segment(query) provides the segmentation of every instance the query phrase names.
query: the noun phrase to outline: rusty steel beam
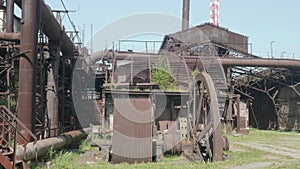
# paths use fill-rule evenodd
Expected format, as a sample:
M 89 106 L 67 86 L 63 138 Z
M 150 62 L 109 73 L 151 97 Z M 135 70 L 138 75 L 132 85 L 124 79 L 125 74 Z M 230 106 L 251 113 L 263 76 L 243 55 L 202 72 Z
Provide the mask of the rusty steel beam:
M 59 24 L 52 12 L 49 6 L 47 6 L 43 0 L 41 0 L 41 17 L 42 25 L 41 29 L 50 40 L 54 41 L 61 42 L 61 50 L 64 56 L 70 56 L 73 54 L 74 44 L 68 36 L 65 31 L 62 25 Z M 21 9 L 22 7 L 22 2 L 24 2 L 24 0 L 15 0 L 15 2 Z
M 7 19 L 6 26 L 6 32 L 10 33 L 14 31 L 13 29 L 14 27 L 13 28 L 14 24 L 14 0 L 7 0 L 6 3 L 6 15 Z
M 280 59 L 267 59 L 253 58 L 249 59 L 241 58 L 242 59 L 236 58 L 222 58 L 220 60 L 223 66 L 237 66 L 256 67 L 275 67 L 294 68 L 300 68 L 300 61 L 298 60 Z
M 189 29 L 189 21 L 190 5 L 190 0 L 183 0 L 183 4 L 182 19 L 182 31 Z
M 18 32 L 10 33 L 4 32 L 0 32 L 0 40 L 9 41 L 20 41 L 20 33 Z
M 22 9 L 22 21 L 23 23 L 21 27 L 20 52 L 21 53 L 29 51 L 27 54 L 20 58 L 19 73 L 19 78 L 18 101 L 18 118 L 24 123 L 26 127 L 32 131 L 33 129 L 32 121 L 33 117 L 33 113 L 35 110 L 35 74 L 37 55 L 38 26 L 38 15 L 40 10 L 39 5 L 40 0 L 23 0 Z M 28 140 L 31 140 L 31 136 L 25 131 L 20 130 Z

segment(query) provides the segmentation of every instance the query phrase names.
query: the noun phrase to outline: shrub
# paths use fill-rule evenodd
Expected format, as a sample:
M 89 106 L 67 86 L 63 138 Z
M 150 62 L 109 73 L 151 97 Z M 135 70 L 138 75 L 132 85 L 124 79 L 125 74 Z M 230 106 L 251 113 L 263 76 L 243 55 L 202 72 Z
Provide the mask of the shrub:
M 176 81 L 172 71 L 170 65 L 163 57 L 159 57 L 158 59 L 158 63 L 155 65 L 153 67 L 151 71 L 152 73 L 152 82 L 157 85 L 158 85 L 160 89 L 165 91 L 168 90 L 174 90 L 176 87 Z

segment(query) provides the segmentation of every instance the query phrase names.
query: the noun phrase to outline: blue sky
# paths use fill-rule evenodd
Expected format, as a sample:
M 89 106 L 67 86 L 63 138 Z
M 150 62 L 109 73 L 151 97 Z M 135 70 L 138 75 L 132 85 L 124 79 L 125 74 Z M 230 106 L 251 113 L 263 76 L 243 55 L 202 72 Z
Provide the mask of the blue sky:
M 299 8 L 300 4 L 300 0 L 225 0 L 220 0 L 220 25 L 232 31 L 249 36 L 249 42 L 253 44 L 253 53 L 262 56 L 267 57 L 270 53 L 270 41 L 276 41 L 273 45 L 275 56 L 280 57 L 282 52 L 286 52 L 283 56 L 292 58 L 293 54 L 300 59 L 300 12 Z M 135 14 L 150 12 L 157 12 L 181 18 L 182 0 L 104 0 L 64 0 L 65 3 L 69 10 L 79 10 L 75 13 L 71 13 L 70 15 L 77 26 L 82 30 L 85 23 L 86 27 L 86 43 L 90 38 L 90 25 L 93 24 L 94 32 L 102 29 L 113 21 Z M 190 20 L 193 25 L 201 24 L 209 21 L 209 0 L 191 0 L 191 7 Z M 49 4 L 52 9 L 63 9 L 60 0 L 44 0 Z M 64 20 L 67 28 L 70 28 L 66 16 Z

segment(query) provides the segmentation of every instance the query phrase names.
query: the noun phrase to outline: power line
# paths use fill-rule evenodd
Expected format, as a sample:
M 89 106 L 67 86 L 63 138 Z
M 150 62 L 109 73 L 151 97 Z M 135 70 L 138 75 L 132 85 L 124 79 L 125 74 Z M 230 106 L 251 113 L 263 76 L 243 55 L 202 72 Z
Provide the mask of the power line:
M 61 0 L 61 2 L 63 6 L 63 7 L 66 12 L 68 19 L 72 26 L 75 33 L 75 37 L 76 36 L 78 41 L 81 42 L 81 41 L 80 37 L 78 33 L 80 32 L 78 31 L 77 31 L 76 27 L 69 14 L 69 10 L 67 10 L 67 9 L 63 1 L 64 0 Z

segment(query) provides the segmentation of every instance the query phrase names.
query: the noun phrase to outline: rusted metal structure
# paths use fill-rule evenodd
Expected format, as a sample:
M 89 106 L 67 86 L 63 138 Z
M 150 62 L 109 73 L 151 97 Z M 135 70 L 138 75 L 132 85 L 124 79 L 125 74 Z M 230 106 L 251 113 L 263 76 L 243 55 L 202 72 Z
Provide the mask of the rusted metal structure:
M 16 151 L 15 152 L 17 145 L 18 145 L 23 148 L 26 153 L 27 146 L 30 141 L 24 134 L 24 130 L 29 134 L 32 139 L 34 139 L 33 145 L 36 143 L 37 139 L 33 133 L 6 107 L 4 106 L 0 106 L 1 126 L 1 136 L 0 143 L 1 147 L 0 160 L 1 165 L 5 168 L 16 168 L 17 166 L 21 168 L 29 168 L 29 167 L 24 161 L 23 163 L 23 159 L 26 159 L 26 155 L 25 155 L 21 157 L 17 156 Z
M 164 122 L 159 118 L 155 119 L 152 128 L 159 133 L 163 133 L 164 128 L 168 128 L 169 135 L 164 137 L 162 145 L 168 145 L 176 140 L 180 140 L 178 136 L 187 134 L 183 130 L 180 125 L 187 121 L 191 126 L 190 128 L 194 133 L 187 135 L 190 142 L 181 142 L 182 150 L 187 151 L 198 152 L 198 154 L 207 154 L 202 158 L 209 157 L 205 160 L 213 159 L 217 160 L 220 156 L 212 158 L 213 154 L 218 155 L 221 151 L 220 144 L 223 141 L 215 141 L 212 146 L 207 142 L 200 140 L 211 131 L 211 123 L 205 123 L 199 126 L 192 124 L 199 124 L 195 121 L 202 119 L 197 118 L 198 113 L 195 105 L 200 105 L 205 104 L 206 109 L 210 103 L 219 109 L 218 114 L 225 123 L 226 129 L 230 134 L 235 126 L 238 133 L 247 134 L 249 129 L 249 125 L 261 128 L 283 128 L 285 122 L 280 118 L 287 109 L 292 109 L 296 117 L 296 109 L 293 104 L 297 102 L 298 92 L 297 88 L 299 83 L 296 72 L 298 71 L 300 62 L 296 60 L 280 59 L 264 59 L 249 53 L 248 37 L 240 35 L 223 28 L 209 24 L 205 24 L 190 29 L 166 36 L 162 45 L 159 55 L 155 55 L 131 52 L 111 51 L 96 53 L 92 58 L 93 61 L 104 59 L 112 60 L 112 67 L 110 83 L 106 87 L 110 86 L 114 90 L 129 90 L 127 94 L 129 95 L 135 92 L 130 90 L 149 90 L 157 89 L 151 78 L 151 70 L 157 61 L 159 56 L 163 56 L 174 69 L 173 72 L 176 78 L 176 82 L 180 88 L 191 92 L 190 96 L 180 97 L 189 100 L 189 104 L 181 103 L 171 104 L 171 107 L 185 107 L 190 108 L 184 113 L 190 114 L 191 119 L 178 118 L 178 121 L 174 120 L 170 114 L 164 112 L 162 116 L 168 121 Z M 192 82 L 192 78 L 185 75 L 190 73 L 197 68 L 201 71 L 205 70 L 212 79 L 202 79 L 206 84 L 206 90 L 196 85 L 196 90 L 198 87 L 198 95 L 191 91 L 187 84 L 188 82 Z M 211 86 L 215 86 L 215 89 L 209 89 L 218 101 L 213 103 L 211 101 L 201 102 L 191 98 L 195 97 L 205 99 L 202 95 Z M 113 98 L 106 93 L 106 102 L 110 104 L 107 105 L 105 119 L 109 119 L 110 115 L 114 114 Z M 289 98 L 282 93 L 287 90 L 293 91 L 294 95 L 292 104 L 286 104 Z M 257 103 L 262 103 L 260 99 L 270 100 L 263 107 Z M 222 138 L 218 134 L 215 129 L 214 132 L 209 134 L 216 136 L 213 138 Z M 171 97 L 170 101 L 176 98 L 176 94 L 165 94 Z M 117 161 L 128 161 L 128 157 L 120 158 L 120 155 Z M 259 115 L 261 111 L 271 112 L 267 115 Z M 278 102 L 282 99 L 286 101 L 283 105 Z M 156 140 L 155 145 L 160 145 L 159 141 Z M 188 147 L 191 142 L 194 148 Z M 123 115 L 117 114 L 116 119 Z M 178 150 L 175 145 L 172 150 Z M 147 92 L 143 92 L 139 95 L 147 94 Z M 174 126 L 169 128 L 160 126 Z M 157 94 L 152 93 L 155 99 Z M 210 93 L 207 97 L 213 97 Z M 205 121 L 209 121 L 206 115 Z M 152 139 L 156 139 L 155 133 Z M 154 106 L 160 103 L 155 102 Z M 261 118 L 264 116 L 271 118 Z M 205 146 L 210 148 L 205 150 Z M 145 147 L 150 148 L 149 144 Z M 201 131 L 199 134 L 195 131 Z M 155 115 L 156 109 L 153 110 Z M 113 122 L 113 126 L 117 125 Z M 180 130 L 176 130 L 177 126 Z M 127 130 L 134 129 L 134 127 Z
M 57 21 L 50 8 L 41 0 L 9 0 L 0 4 L 1 19 L 0 46 L 0 104 L 6 106 L 5 112 L 11 112 L 1 116 L 1 123 L 3 123 L 1 130 L 2 139 L 15 140 L 22 144 L 38 139 L 42 139 L 56 136 L 60 133 L 80 128 L 73 106 L 72 95 L 72 77 L 77 57 L 84 53 L 80 43 L 69 37 L 60 22 Z M 3 143 L 1 147 L 1 155 L 9 149 L 14 155 L 15 148 L 8 144 Z M 14 15 L 14 5 L 19 6 L 22 11 L 22 15 L 20 19 Z M 11 168 L 5 164 L 5 160 L 0 160 L 1 165 L 7 168 Z M 14 165 L 19 160 L 16 158 L 7 158 L 13 161 Z M 7 114 L 13 114 L 12 118 L 8 118 Z M 17 135 L 9 134 L 9 130 Z M 70 121 L 71 116 L 74 120 Z
M 1 112 L 0 125 L 1 133 L 0 162 L 6 169 L 22 164 L 21 159 L 26 160 L 25 154 L 30 154 L 30 159 L 34 157 L 34 144 L 37 140 L 56 136 L 61 133 L 95 124 L 104 126 L 110 124 L 113 131 L 112 148 L 112 161 L 116 163 L 125 161 L 131 163 L 152 161 L 154 155 L 159 162 L 159 157 L 165 151 L 174 152 L 183 151 L 190 159 L 202 159 L 206 161 L 222 160 L 222 140 L 220 126 L 220 119 L 225 123 L 227 131 L 231 132 L 235 126 L 239 133 L 247 134 L 249 125 L 263 129 L 276 129 L 299 130 L 299 95 L 299 72 L 300 62 L 296 60 L 282 59 L 263 59 L 250 53 L 251 46 L 248 42 L 248 37 L 209 23 L 189 28 L 189 0 L 183 0 L 182 31 L 166 35 L 158 54 L 151 54 L 115 51 L 100 52 L 88 58 L 86 49 L 74 41 L 76 32 L 67 33 L 64 29 L 58 14 L 54 16 L 51 9 L 41 0 L 9 0 L 0 2 L 0 15 L 7 19 L 0 20 L 0 106 Z M 152 70 L 162 57 L 169 65 L 179 91 L 168 92 L 156 91 L 160 87 L 152 80 Z M 69 136 L 55 138 L 38 142 L 41 147 L 38 153 L 43 154 L 48 147 L 47 142 L 53 143 L 59 147 L 67 145 L 74 136 Z M 14 14 L 14 4 L 22 9 L 22 18 L 17 18 Z M 26 150 L 14 147 L 9 143 L 13 140 L 24 146 Z M 118 107 L 118 103 L 127 102 L 131 107 Z M 83 138 L 82 132 L 75 132 L 75 137 Z M 201 73 L 193 77 L 191 76 L 197 68 Z M 83 120 L 80 127 L 78 123 L 78 115 Z M 30 149 L 27 153 L 26 146 L 31 140 Z M 98 105 L 105 101 L 106 106 Z M 75 109 L 80 113 L 75 115 Z M 105 88 L 104 99 L 102 93 Z M 96 82 L 88 79 L 96 79 Z
M 114 119 L 113 126 L 114 132 L 113 130 L 112 145 L 113 149 L 112 156 L 112 163 L 121 163 L 125 161 L 132 164 L 137 163 L 148 162 L 152 161 L 152 120 L 153 116 L 151 98 L 150 94 L 136 93 L 131 93 L 127 95 L 118 91 L 117 93 L 110 93 L 113 95 L 115 104 L 113 112 Z M 130 108 L 121 103 L 125 103 L 130 99 L 133 108 Z M 133 110 L 136 109 L 136 111 Z
M 104 51 L 92 55 L 90 63 L 94 63 L 100 60 L 111 58 L 112 64 L 111 77 L 109 83 L 104 84 L 105 102 L 106 104 L 104 117 L 108 122 L 113 124 L 112 149 L 112 162 L 116 163 L 123 162 L 135 163 L 136 162 L 147 162 L 152 161 L 152 155 L 158 161 L 163 152 L 183 152 L 192 160 L 201 159 L 207 161 L 215 161 L 222 160 L 222 148 L 223 143 L 221 133 L 220 122 L 220 113 L 216 91 L 212 80 L 208 74 L 202 73 L 193 80 L 192 71 L 198 69 L 200 72 L 210 67 L 203 62 L 207 61 L 212 63 L 209 57 L 202 61 L 199 56 L 196 60 L 192 57 L 179 57 L 171 53 L 162 53 L 158 55 L 139 53 L 126 52 Z M 162 58 L 171 66 L 172 72 L 179 91 L 170 92 L 164 91 L 156 91 L 160 87 L 152 80 L 152 72 L 154 67 Z M 134 143 L 140 141 L 138 150 Z M 113 120 L 109 117 L 113 116 Z
M 246 122 L 243 128 L 248 125 L 265 129 L 292 129 L 299 130 L 299 126 L 295 120 L 290 120 L 293 118 L 288 118 L 289 114 L 294 117 L 297 116 L 296 110 L 298 106 L 297 104 L 298 92 L 297 88 L 299 80 L 298 74 L 299 68 L 299 60 L 291 59 L 273 59 L 261 58 L 251 54 L 251 44 L 248 43 L 248 37 L 230 31 L 224 28 L 210 24 L 204 24 L 186 30 L 165 36 L 164 41 L 160 50 L 171 52 L 180 56 L 187 55 L 190 60 L 196 59 L 200 56 L 208 57 L 210 55 L 214 55 L 217 60 L 222 64 L 222 70 L 226 75 L 226 82 L 222 85 L 221 89 L 215 88 L 222 91 L 221 93 L 226 95 L 227 100 L 233 95 L 240 95 L 240 104 L 246 104 L 249 118 L 250 123 Z M 233 112 L 233 116 L 228 119 L 223 115 L 224 121 L 241 120 L 244 119 L 236 119 L 238 111 L 233 104 L 225 106 Z M 213 76 L 220 71 L 218 67 L 214 67 L 212 71 L 207 70 L 215 83 L 219 80 Z M 283 90 L 290 90 L 291 97 L 279 95 Z M 270 101 L 260 105 L 262 97 Z M 285 100 L 285 105 L 281 104 L 281 99 Z M 264 115 L 260 112 L 270 112 Z M 225 103 L 234 103 L 228 101 Z

